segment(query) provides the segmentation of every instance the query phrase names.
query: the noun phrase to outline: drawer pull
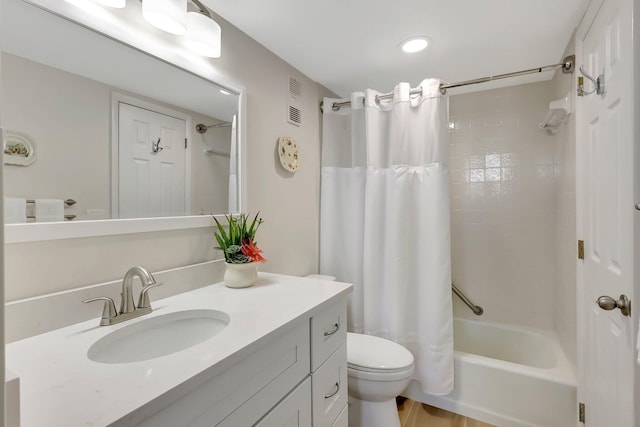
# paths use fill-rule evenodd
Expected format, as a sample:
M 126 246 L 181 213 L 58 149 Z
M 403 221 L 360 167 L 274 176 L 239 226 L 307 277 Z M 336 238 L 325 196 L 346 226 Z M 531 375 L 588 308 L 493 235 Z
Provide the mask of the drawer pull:
M 324 336 L 327 337 L 332 335 L 336 333 L 340 328 L 339 323 L 335 323 L 334 325 L 334 329 L 332 331 L 328 332 L 324 332 Z
M 335 391 L 331 393 L 324 396 L 325 399 L 328 399 L 334 396 L 338 393 L 340 389 L 340 385 L 339 382 L 336 382 L 335 385 Z

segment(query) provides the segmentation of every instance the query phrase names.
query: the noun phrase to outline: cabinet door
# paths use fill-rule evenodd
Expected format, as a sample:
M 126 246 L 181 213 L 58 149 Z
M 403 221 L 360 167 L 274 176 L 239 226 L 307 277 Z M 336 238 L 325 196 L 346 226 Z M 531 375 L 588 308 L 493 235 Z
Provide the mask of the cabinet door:
M 312 425 L 311 418 L 311 404 L 310 400 L 311 390 L 311 379 L 307 378 L 283 400 L 258 422 L 254 427 L 309 427 Z

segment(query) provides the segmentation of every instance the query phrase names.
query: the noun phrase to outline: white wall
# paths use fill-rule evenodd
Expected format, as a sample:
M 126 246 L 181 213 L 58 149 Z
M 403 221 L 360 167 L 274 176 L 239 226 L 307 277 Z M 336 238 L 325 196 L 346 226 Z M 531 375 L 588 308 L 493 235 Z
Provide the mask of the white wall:
M 71 209 L 66 209 L 65 214 L 75 214 L 84 219 L 102 219 L 110 217 L 110 177 L 110 91 L 108 86 L 11 55 L 3 53 L 2 70 L 3 94 L 0 106 L 3 112 L 3 125 L 6 130 L 22 135 L 34 144 L 36 159 L 34 163 L 26 167 L 7 165 L 4 169 L 6 184 L 4 193 L 6 197 L 74 199 L 79 203 Z M 103 210 L 103 214 L 88 218 L 82 213 L 89 209 Z
M 554 227 L 555 222 L 554 157 L 556 138 L 539 129 L 538 125 L 548 112 L 548 104 L 555 96 L 551 82 L 543 82 L 454 96 L 450 100 L 450 128 L 452 236 L 452 275 L 454 283 L 466 293 L 472 301 L 485 309 L 483 319 L 548 329 L 554 326 L 554 288 L 555 250 Z M 457 316 L 476 318 L 456 297 L 453 310 Z
M 320 127 L 321 119 L 319 104 L 324 96 L 334 96 L 331 92 L 316 83 L 279 58 L 252 39 L 222 19 L 217 18 L 222 28 L 223 40 L 222 57 L 216 62 L 225 73 L 232 75 L 245 85 L 247 92 L 248 136 L 248 212 L 260 211 L 265 223 L 261 226 L 258 236 L 258 242 L 269 262 L 260 268 L 265 271 L 301 275 L 317 271 L 318 249 L 320 162 Z M 289 136 L 296 140 L 300 151 L 300 167 L 295 174 L 288 173 L 280 166 L 276 148 L 279 136 Z M 299 127 L 287 123 L 288 83 L 289 74 L 301 82 L 302 95 L 297 98 L 296 104 L 302 111 L 303 124 Z
M 575 112 L 570 115 L 566 124 L 558 129 L 555 151 L 555 174 L 556 178 L 555 195 L 555 262 L 555 284 L 553 297 L 555 302 L 554 328 L 566 353 L 570 360 L 576 363 L 577 316 L 576 275 L 577 248 L 576 219 L 576 126 Z M 575 74 L 557 73 L 552 82 L 553 86 L 554 99 L 561 99 L 569 94 L 570 98 L 574 97 L 576 92 L 575 81 Z M 573 53 L 575 43 L 573 37 L 569 42 L 565 55 Z
M 232 75 L 247 89 L 248 141 L 248 210 L 252 212 L 260 211 L 265 221 L 258 235 L 258 241 L 269 262 L 260 268 L 267 271 L 301 275 L 317 271 L 318 247 L 319 201 L 320 116 L 319 103 L 323 96 L 333 95 L 264 48 L 251 38 L 221 19 L 216 19 L 222 28 L 223 42 L 222 57 L 214 62 L 222 74 Z M 121 278 L 127 268 L 134 265 L 147 266 L 152 272 L 216 258 L 212 230 L 208 228 L 179 232 L 145 233 L 133 235 L 75 239 L 37 243 L 5 244 L 7 301 L 31 295 L 39 295 L 56 290 L 68 289 Z M 300 149 L 300 168 L 294 176 L 280 168 L 276 153 L 277 138 L 284 135 L 294 138 Z M 302 94 L 296 102 L 302 110 L 303 124 L 299 128 L 286 123 L 287 75 L 292 75 L 301 82 Z M 44 19 L 58 19 L 35 9 L 33 13 Z M 212 282 L 219 281 L 221 277 L 211 277 Z M 8 329 L 20 326 L 8 324 Z

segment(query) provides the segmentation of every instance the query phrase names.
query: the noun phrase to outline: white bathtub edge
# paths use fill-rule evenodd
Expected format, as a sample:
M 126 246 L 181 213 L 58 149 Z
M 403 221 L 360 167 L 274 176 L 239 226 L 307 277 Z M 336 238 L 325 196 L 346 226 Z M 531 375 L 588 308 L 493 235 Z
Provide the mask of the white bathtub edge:
M 562 384 L 572 386 L 576 386 L 576 381 L 575 376 L 566 364 L 560 363 L 556 367 L 547 369 L 537 368 L 506 361 L 498 360 L 483 356 L 459 351 L 454 351 L 454 357 L 467 363 L 475 364 L 475 363 L 517 374 L 525 373 L 529 376 L 554 383 Z

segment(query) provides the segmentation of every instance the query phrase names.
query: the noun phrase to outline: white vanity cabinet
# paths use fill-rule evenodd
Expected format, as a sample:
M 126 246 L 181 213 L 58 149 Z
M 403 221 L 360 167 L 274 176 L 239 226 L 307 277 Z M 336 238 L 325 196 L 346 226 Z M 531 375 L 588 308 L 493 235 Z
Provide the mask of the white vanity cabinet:
M 97 318 L 6 345 L 7 366 L 20 377 L 21 427 L 64 427 L 84 425 L 119 427 L 206 427 L 291 426 L 344 427 L 347 413 L 346 307 L 351 285 L 259 272 L 258 284 L 245 290 L 230 289 L 219 283 L 153 302 L 156 311 L 142 318 L 109 327 L 96 327 Z M 107 336 L 153 317 L 191 311 L 213 309 L 226 313 L 231 320 L 223 330 L 208 340 L 168 355 L 137 362 L 117 363 L 99 363 L 90 359 L 88 353 L 93 344 Z
M 178 426 L 201 427 L 287 426 L 296 427 L 332 427 L 346 408 L 347 400 L 346 347 L 346 300 L 344 298 L 308 318 L 302 319 L 285 326 L 286 330 L 254 352 L 139 424 L 140 427 L 174 427 Z

